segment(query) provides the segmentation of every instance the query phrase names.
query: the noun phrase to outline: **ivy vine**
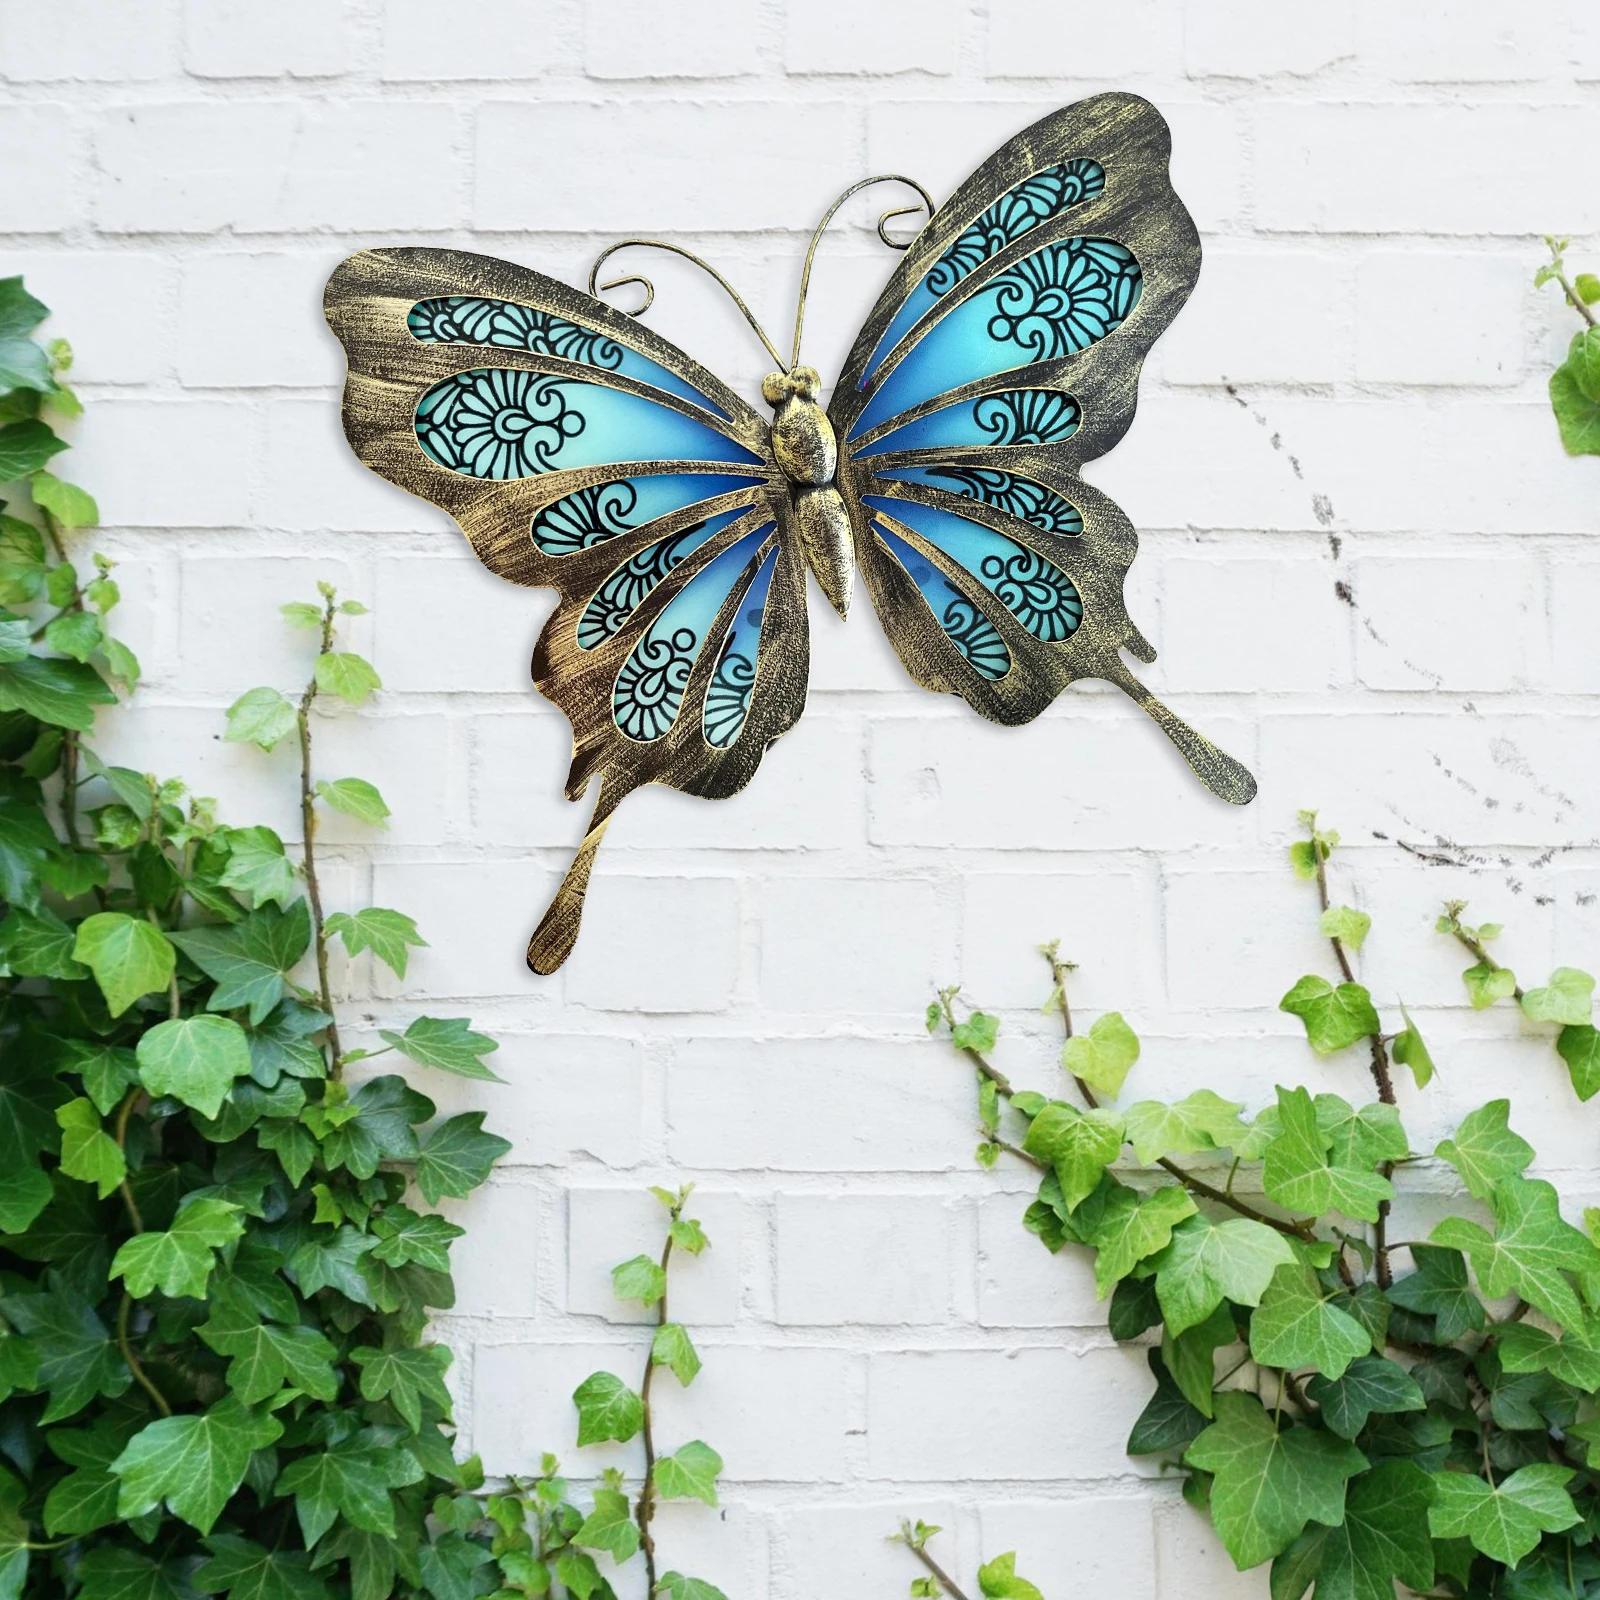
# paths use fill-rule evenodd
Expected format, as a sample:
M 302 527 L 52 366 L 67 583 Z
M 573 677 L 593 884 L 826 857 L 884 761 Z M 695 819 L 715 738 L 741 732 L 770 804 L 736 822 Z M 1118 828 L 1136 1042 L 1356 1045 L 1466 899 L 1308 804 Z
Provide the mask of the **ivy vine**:
M 1571 455 L 1600 455 L 1600 328 L 1591 307 L 1600 302 L 1600 277 L 1588 272 L 1569 276 L 1565 255 L 1571 240 L 1546 235 L 1545 242 L 1552 259 L 1539 269 L 1534 279 L 1538 288 L 1555 281 L 1562 291 L 1564 303 L 1578 315 L 1584 325 L 1573 335 L 1566 358 L 1554 371 L 1549 381 L 1549 396 L 1564 448 Z

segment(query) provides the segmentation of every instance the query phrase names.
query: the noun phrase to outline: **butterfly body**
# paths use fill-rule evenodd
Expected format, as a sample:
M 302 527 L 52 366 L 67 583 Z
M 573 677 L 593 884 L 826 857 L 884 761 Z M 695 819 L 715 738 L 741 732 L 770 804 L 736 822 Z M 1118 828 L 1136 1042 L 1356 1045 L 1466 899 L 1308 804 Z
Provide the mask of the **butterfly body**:
M 1149 694 L 1121 658 L 1155 656 L 1127 614 L 1121 587 L 1138 539 L 1123 511 L 1081 477 L 1081 465 L 1114 446 L 1132 420 L 1142 357 L 1190 293 L 1199 270 L 1199 236 L 1166 176 L 1170 137 L 1156 109 L 1133 95 L 1107 94 L 1058 110 L 1008 142 L 935 212 L 910 245 L 855 342 L 825 410 L 818 373 L 800 363 L 800 316 L 787 363 L 734 295 L 778 365 L 762 384 L 770 421 L 677 347 L 598 297 L 502 260 L 428 247 L 368 251 L 344 261 L 328 283 L 325 311 L 350 360 L 343 423 L 354 452 L 373 470 L 449 511 L 489 569 L 517 584 L 554 587 L 560 596 L 534 650 L 533 681 L 573 725 L 570 799 L 600 778 L 593 820 L 528 949 L 530 967 L 553 972 L 574 944 L 595 852 L 619 802 L 652 781 L 711 799 L 735 794 L 804 709 L 809 659 L 806 572 L 843 616 L 858 569 L 888 637 L 914 680 L 1006 725 L 1030 721 L 1070 684 L 1089 676 L 1117 684 L 1160 726 L 1208 788 L 1237 804 L 1254 796 L 1253 777 Z

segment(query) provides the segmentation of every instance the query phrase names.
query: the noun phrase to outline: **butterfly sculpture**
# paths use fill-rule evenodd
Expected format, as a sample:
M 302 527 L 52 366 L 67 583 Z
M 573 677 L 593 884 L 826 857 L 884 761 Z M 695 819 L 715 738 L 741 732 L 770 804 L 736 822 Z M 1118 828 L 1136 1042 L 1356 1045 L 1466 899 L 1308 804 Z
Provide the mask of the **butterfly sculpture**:
M 825 412 L 817 372 L 799 362 L 806 285 L 821 232 L 857 183 L 835 202 L 811 239 L 788 363 L 718 273 L 778 366 L 761 384 L 770 421 L 675 346 L 597 297 L 598 259 L 586 293 L 499 259 L 428 247 L 369 250 L 343 261 L 326 287 L 326 316 L 349 357 L 342 419 L 352 449 L 371 470 L 450 512 L 487 568 L 516 584 L 555 587 L 560 599 L 535 648 L 532 678 L 574 728 L 569 799 L 601 779 L 591 825 L 527 952 L 535 972 L 554 972 L 574 945 L 594 855 L 618 803 L 651 781 L 713 799 L 737 793 L 804 708 L 809 664 L 805 572 L 843 616 L 859 569 L 886 633 L 914 680 L 1006 725 L 1028 722 L 1078 678 L 1116 683 L 1158 724 L 1213 793 L 1241 805 L 1255 795 L 1252 775 L 1161 705 L 1123 664 L 1122 650 L 1147 663 L 1155 654 L 1128 617 L 1121 588 L 1138 541 L 1123 511 L 1079 476 L 1081 464 L 1110 450 L 1132 421 L 1142 358 L 1194 288 L 1200 239 L 1167 174 L 1171 135 L 1157 110 L 1136 96 L 1113 92 L 1056 111 L 1008 141 L 937 210 L 916 183 L 923 205 L 886 213 L 879 225 L 921 209 L 928 215 L 855 341 Z

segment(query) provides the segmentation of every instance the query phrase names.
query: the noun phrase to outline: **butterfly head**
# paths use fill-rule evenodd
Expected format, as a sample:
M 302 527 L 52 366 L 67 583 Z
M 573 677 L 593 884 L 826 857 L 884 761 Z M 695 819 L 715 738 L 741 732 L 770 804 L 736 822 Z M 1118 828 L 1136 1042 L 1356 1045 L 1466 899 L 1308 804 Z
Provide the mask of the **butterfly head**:
M 803 365 L 796 365 L 786 372 L 775 371 L 768 374 L 762 381 L 763 398 L 775 408 L 791 397 L 815 402 L 821 390 L 820 376 L 816 369 Z

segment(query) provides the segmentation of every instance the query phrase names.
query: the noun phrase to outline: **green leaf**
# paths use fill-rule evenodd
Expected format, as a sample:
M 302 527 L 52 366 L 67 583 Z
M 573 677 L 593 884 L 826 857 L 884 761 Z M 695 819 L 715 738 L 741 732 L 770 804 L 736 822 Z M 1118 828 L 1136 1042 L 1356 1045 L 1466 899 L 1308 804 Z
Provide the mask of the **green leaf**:
M 43 467 L 48 460 L 68 447 L 45 423 L 31 419 L 15 422 L 0 428 L 0 484 L 12 482 L 29 476 Z
M 646 1305 L 653 1305 L 660 1301 L 666 1290 L 666 1275 L 659 1263 L 647 1255 L 642 1254 L 612 1269 L 613 1288 L 616 1298 L 624 1300 L 637 1300 Z
M 578 1446 L 609 1440 L 627 1442 L 637 1434 L 644 1420 L 641 1398 L 617 1377 L 609 1372 L 597 1372 L 584 1380 L 572 1395 L 579 1415 Z
M 273 1443 L 282 1433 L 282 1425 L 271 1415 L 250 1409 L 230 1394 L 203 1412 L 167 1417 L 150 1424 L 134 1437 L 112 1465 L 121 1480 L 119 1515 L 136 1518 L 165 1502 L 173 1514 L 207 1534 L 244 1478 L 252 1453 Z
M 952 1043 L 956 1048 L 986 1053 L 994 1049 L 1000 1026 L 1000 1018 L 980 1011 L 974 1011 L 962 1022 L 956 1024 L 952 1031 Z
M 48 820 L 38 805 L 0 794 L 0 898 L 38 909 L 41 874 L 48 873 L 53 860 L 59 860 L 56 837 Z
M 313 1560 L 314 1568 L 340 1561 L 348 1563 L 349 1581 L 349 1600 L 389 1600 L 395 1591 L 396 1564 L 395 1541 L 341 1524 L 320 1543 Z
M 400 1161 L 416 1159 L 421 1150 L 412 1125 L 428 1120 L 434 1113 L 433 1101 L 411 1089 L 400 1076 L 391 1074 L 372 1079 L 356 1090 L 343 1110 L 346 1114 L 322 1136 L 323 1157 L 330 1166 L 344 1166 L 358 1178 L 370 1178 L 383 1160 Z
M 1486 1009 L 1498 1000 L 1511 997 L 1516 989 L 1516 978 L 1511 969 L 1482 961 L 1463 971 L 1462 978 L 1473 1010 Z
M 1096 1249 L 1094 1266 L 1097 1295 L 1103 1299 L 1140 1261 L 1167 1248 L 1176 1225 L 1196 1213 L 1196 1206 L 1187 1191 L 1176 1185 L 1165 1185 L 1146 1195 L 1119 1184 L 1111 1185 L 1084 1203 L 1078 1216 L 1086 1242 Z
M 1334 1167 L 1371 1167 L 1383 1162 L 1404 1160 L 1410 1151 L 1396 1106 L 1377 1102 L 1355 1108 L 1336 1094 L 1319 1094 L 1314 1101 L 1318 1128 L 1329 1142 L 1328 1159 Z
M 306 602 L 288 602 L 280 607 L 281 614 L 291 626 L 307 629 L 320 629 L 323 619 L 323 609 L 317 605 Z
M 193 1561 L 181 1558 L 154 1560 L 129 1548 L 112 1545 L 96 1545 L 85 1552 L 76 1567 L 75 1575 L 81 1584 L 75 1600 L 196 1600 L 196 1590 L 192 1578 Z
M 1470 1288 L 1465 1259 L 1460 1251 L 1432 1245 L 1413 1244 L 1411 1252 L 1418 1271 L 1394 1281 L 1387 1294 L 1397 1306 L 1436 1318 L 1436 1338 L 1441 1345 L 1450 1345 L 1485 1325 L 1485 1312 L 1482 1303 Z
M 599 1488 L 594 1491 L 592 1511 L 572 1537 L 572 1542 L 585 1548 L 604 1551 L 620 1564 L 630 1559 L 639 1548 L 639 1535 L 626 1494 L 613 1489 Z
M 1600 1031 L 1588 1023 L 1564 1026 L 1557 1038 L 1556 1050 L 1568 1067 L 1573 1087 L 1580 1100 L 1587 1101 L 1600 1091 Z
M 1103 1171 L 1120 1154 L 1124 1126 L 1120 1115 L 1103 1109 L 1084 1112 L 1062 1102 L 1050 1102 L 1032 1119 L 1023 1145 L 1028 1153 L 1052 1164 L 1059 1181 L 1067 1210 L 1075 1209 L 1098 1185 Z
M 657 1459 L 655 1478 L 657 1490 L 663 1499 L 696 1498 L 711 1506 L 716 1506 L 718 1502 L 715 1485 L 716 1479 L 723 1469 L 723 1461 L 718 1453 L 703 1441 L 695 1440 L 681 1446 L 677 1451 Z
M 690 1255 L 697 1256 L 708 1247 L 710 1242 L 698 1220 L 690 1218 L 679 1218 L 670 1223 L 668 1231 L 674 1247 L 683 1250 Z
M 99 1197 L 103 1199 L 116 1190 L 128 1171 L 124 1154 L 114 1138 L 104 1130 L 100 1114 L 87 1097 L 72 1100 L 57 1108 L 55 1115 L 62 1132 L 61 1169 L 67 1176 L 95 1185 Z
M 241 1288 L 226 1279 L 211 1291 L 208 1301 L 210 1317 L 195 1330 L 211 1349 L 230 1358 L 227 1380 L 230 1389 L 248 1406 L 273 1398 L 285 1384 L 325 1402 L 334 1400 L 340 1383 L 332 1365 L 338 1353 L 330 1341 L 312 1328 L 300 1325 L 280 1326 L 264 1319 L 259 1308 Z
M 1580 299 L 1586 304 L 1593 304 L 1600 299 L 1600 277 L 1587 273 L 1581 273 L 1574 279 L 1574 286 Z
M 453 1116 L 436 1128 L 424 1143 L 415 1168 L 415 1180 L 426 1201 L 433 1206 L 443 1197 L 464 1198 L 485 1181 L 494 1162 L 511 1149 L 509 1140 L 481 1131 L 485 1113 L 475 1112 Z
M 22 711 L 42 722 L 80 732 L 88 732 L 93 725 L 96 706 L 116 704 L 116 696 L 92 665 L 35 656 L 0 665 L 0 711 Z
M 1230 1308 L 1220 1305 L 1204 1322 L 1175 1336 L 1164 1329 L 1160 1353 L 1163 1363 L 1181 1392 L 1206 1417 L 1212 1416 L 1214 1401 L 1215 1355 L 1218 1350 L 1239 1343 L 1240 1336 Z
M 1548 394 L 1563 446 L 1569 455 L 1600 454 L 1600 400 L 1584 391 L 1587 362 L 1570 356 L 1552 372 L 1548 385 Z
M 1040 1591 L 1033 1583 L 1015 1574 L 1016 1552 L 1007 1552 L 980 1566 L 977 1576 L 981 1592 L 990 1600 L 1045 1600 Z
M 221 830 L 221 837 L 228 850 L 227 862 L 218 881 L 222 886 L 251 896 L 252 905 L 259 906 L 272 901 L 285 908 L 299 892 L 293 863 L 288 860 L 282 841 L 272 829 L 262 826 Z
M 121 1015 L 142 995 L 166 989 L 175 969 L 175 954 L 169 938 L 147 920 L 118 912 L 99 912 L 79 923 L 72 956 L 90 968 L 113 1016 Z
M 1550 1183 L 1509 1176 L 1496 1183 L 1491 1197 L 1498 1224 L 1494 1236 L 1476 1223 L 1453 1217 L 1442 1220 L 1429 1236 L 1437 1244 L 1464 1251 L 1485 1293 L 1495 1298 L 1515 1293 L 1568 1329 L 1581 1329 L 1585 1325 L 1582 1309 L 1566 1274 L 1591 1272 L 1600 1264 L 1600 1254 L 1588 1239 L 1560 1217 L 1558 1195 Z
M 102 644 L 104 635 L 99 619 L 89 612 L 71 612 L 53 618 L 45 627 L 44 642 L 47 649 L 69 657 L 78 662 L 86 662 Z
M 70 530 L 98 526 L 99 512 L 94 498 L 81 488 L 67 483 L 44 471 L 39 471 L 32 476 L 31 491 L 35 503 L 51 514 L 64 529 Z
M 310 914 L 305 900 L 295 900 L 285 911 L 271 905 L 260 905 L 235 924 L 198 928 L 170 935 L 171 941 L 217 984 L 206 1006 L 212 1012 L 248 1007 L 251 1025 L 260 1025 L 288 991 L 287 974 L 308 950 L 311 936 Z
M 1320 1569 L 1317 1574 L 1317 1595 L 1323 1600 L 1393 1600 L 1396 1579 L 1412 1590 L 1431 1590 L 1435 1580 L 1434 1549 L 1428 1533 L 1428 1514 L 1436 1492 L 1430 1476 L 1411 1461 L 1388 1461 L 1355 1478 L 1349 1485 L 1343 1520 L 1322 1536 Z
M 669 1322 L 658 1326 L 653 1337 L 651 1354 L 653 1363 L 669 1367 L 684 1387 L 690 1385 L 701 1368 L 701 1362 L 686 1329 L 679 1324 Z
M 1290 1369 L 1314 1367 L 1327 1378 L 1338 1379 L 1355 1359 L 1372 1349 L 1372 1338 L 1363 1326 L 1333 1302 L 1333 1296 L 1324 1291 L 1312 1269 L 1297 1262 L 1277 1270 L 1250 1322 L 1250 1346 L 1253 1357 L 1262 1364 Z
M 1279 1131 L 1265 1146 L 1262 1184 L 1268 1197 L 1293 1210 L 1319 1216 L 1333 1209 L 1362 1220 L 1375 1221 L 1380 1203 L 1394 1195 L 1390 1181 L 1368 1170 L 1334 1165 L 1329 1156 L 1332 1140 L 1320 1127 L 1312 1098 L 1304 1088 L 1278 1088 Z
M 381 679 L 373 667 L 359 655 L 346 652 L 326 652 L 317 657 L 314 672 L 316 685 L 321 692 L 332 694 L 355 706 L 361 706 L 372 692 L 382 687 Z
M 413 919 L 397 911 L 373 907 L 350 913 L 335 913 L 328 917 L 325 926 L 328 937 L 341 937 L 349 954 L 354 956 L 369 949 L 402 979 L 406 975 L 409 947 L 426 947 L 427 941 L 420 937 Z
M 1366 987 L 1346 981 L 1336 987 L 1320 976 L 1306 974 L 1279 1002 L 1279 1009 L 1300 1017 L 1304 1023 L 1308 1041 L 1318 1055 L 1331 1054 L 1381 1032 L 1381 1024 Z
M 395 1470 L 404 1458 L 399 1451 L 364 1446 L 358 1439 L 299 1459 L 284 1469 L 275 1486 L 276 1495 L 294 1495 L 298 1520 L 307 1548 L 314 1546 L 341 1514 L 355 1527 L 393 1537 L 396 1531 L 393 1500 L 389 1492 L 396 1478 L 420 1477 L 420 1470 L 412 1465 L 409 1474 Z
M 1576 1026 L 1590 1024 L 1595 979 L 1580 969 L 1564 966 L 1555 969 L 1547 986 L 1528 990 L 1522 995 L 1521 1010 L 1530 1020 Z
M 1504 1371 L 1512 1373 L 1546 1372 L 1563 1382 L 1589 1393 L 1600 1387 L 1600 1352 L 1587 1348 L 1572 1336 L 1560 1339 L 1545 1330 L 1526 1323 L 1505 1323 L 1496 1330 L 1496 1348 Z
M 372 1216 L 371 1229 L 379 1241 L 371 1253 L 376 1259 L 395 1266 L 417 1263 L 432 1271 L 446 1274 L 450 1270 L 449 1249 L 451 1243 L 466 1231 L 435 1214 L 420 1214 L 403 1205 L 395 1204 L 386 1207 Z
M 1432 1474 L 1437 1497 L 1428 1514 L 1428 1525 L 1435 1539 L 1466 1538 L 1488 1557 L 1513 1567 L 1538 1544 L 1541 1532 L 1557 1532 L 1576 1525 L 1581 1519 L 1565 1486 L 1573 1476 L 1572 1469 L 1548 1463 L 1536 1463 L 1522 1467 L 1493 1486 L 1476 1476 L 1452 1470 Z
M 270 1551 L 236 1534 L 220 1534 L 206 1541 L 212 1556 L 198 1571 L 194 1580 L 198 1588 L 211 1593 L 226 1592 L 232 1600 L 329 1600 L 329 1589 L 311 1570 L 311 1558 L 299 1551 L 275 1549 Z
M 54 1116 L 55 1108 L 69 1098 L 66 1088 L 58 1082 L 51 1067 L 41 1061 L 29 1059 L 24 1052 L 14 1049 L 8 1051 L 5 1074 L 0 1074 L 0 1171 L 34 1164 L 34 1158 L 43 1151 L 57 1151 L 61 1132 Z
M 210 1119 L 215 1119 L 233 1082 L 251 1072 L 249 1044 L 243 1029 L 230 1019 L 209 1015 L 202 1015 L 159 1023 L 140 1037 L 136 1052 L 142 1084 L 154 1095 L 172 1095 Z
M 1411 1069 L 1416 1087 L 1422 1089 L 1430 1082 L 1435 1072 L 1435 1066 L 1424 1040 L 1404 1004 L 1399 1007 L 1406 1027 L 1391 1041 L 1391 1054 L 1394 1061 Z
M 89 977 L 89 969 L 74 960 L 72 953 L 76 931 L 43 905 L 36 912 L 14 907 L 0 924 L 0 958 L 14 975 L 24 977 L 46 977 L 77 980 Z
M 669 1571 L 662 1575 L 658 1588 L 658 1593 L 665 1593 L 669 1600 L 728 1600 L 724 1593 L 705 1580 L 689 1577 L 675 1571 Z
M 1062 1061 L 1065 1068 L 1097 1093 L 1114 1098 L 1119 1092 L 1140 1051 L 1139 1040 L 1119 1012 L 1108 1012 L 1094 1021 L 1087 1035 L 1078 1035 L 1068 1039 L 1063 1050 Z
M 363 779 L 348 777 L 330 781 L 319 781 L 316 786 L 316 796 L 332 808 L 371 825 L 384 826 L 391 812 L 378 790 L 370 783 Z
M 1301 1427 L 1278 1429 L 1255 1396 L 1232 1391 L 1216 1395 L 1217 1420 L 1191 1445 L 1184 1459 L 1192 1466 L 1214 1474 L 1210 1500 L 1215 1529 L 1239 1570 L 1260 1564 L 1288 1547 L 1310 1520 L 1334 1527 L 1344 1519 L 1346 1481 L 1366 1467 L 1366 1460 L 1356 1448 L 1326 1432 Z
M 276 689 L 269 687 L 257 687 L 245 692 L 228 709 L 225 739 L 234 742 L 250 742 L 269 752 L 297 726 L 297 710 L 295 705 Z
M 123 1277 L 128 1291 L 137 1298 L 144 1298 L 157 1288 L 170 1297 L 204 1298 L 215 1260 L 214 1251 L 240 1237 L 245 1229 L 239 1206 L 216 1199 L 200 1198 L 180 1210 L 169 1231 L 140 1233 L 122 1243 L 112 1263 L 111 1277 Z
M 1234 1218 L 1220 1222 L 1196 1214 L 1175 1227 L 1170 1244 L 1155 1260 L 1157 1294 L 1165 1324 L 1174 1336 L 1204 1321 L 1225 1299 L 1252 1308 L 1260 1302 L 1278 1267 L 1297 1259 L 1284 1236 L 1266 1225 L 1247 1218 Z
M 1207 1417 L 1190 1402 L 1170 1376 L 1158 1350 L 1148 1350 L 1147 1360 L 1158 1387 L 1135 1422 L 1126 1445 L 1128 1455 L 1164 1453 L 1184 1450 L 1207 1426 Z
M 1396 1414 L 1426 1409 L 1426 1400 L 1419 1386 L 1404 1368 L 1381 1356 L 1365 1355 L 1353 1361 L 1340 1377 L 1334 1378 L 1319 1373 L 1308 1382 L 1307 1395 L 1320 1406 L 1323 1422 L 1344 1439 L 1354 1440 L 1372 1414 Z
M 1503 1098 L 1492 1101 L 1469 1114 L 1458 1127 L 1455 1138 L 1441 1141 L 1434 1155 L 1454 1165 L 1471 1195 L 1487 1201 L 1499 1180 L 1522 1173 L 1533 1158 L 1534 1148 L 1508 1128 L 1509 1100 Z
M 415 1433 L 421 1429 L 422 1401 L 431 1401 L 446 1417 L 450 1414 L 450 1396 L 443 1377 L 451 1362 L 451 1352 L 444 1346 L 430 1344 L 415 1348 L 403 1348 L 383 1351 L 370 1347 L 360 1347 L 352 1352 L 351 1358 L 361 1370 L 360 1389 L 364 1398 L 371 1400 L 388 1399 Z
M 319 1010 L 287 1000 L 281 1004 L 260 1027 L 248 1030 L 253 1076 L 264 1087 L 271 1089 L 283 1075 L 305 1078 L 320 1078 L 326 1076 L 326 1061 L 321 1048 L 314 1037 L 328 1026 L 330 1018 Z
M 99 1395 L 115 1397 L 125 1393 L 133 1381 L 126 1363 L 91 1304 L 73 1289 L 59 1288 L 47 1293 L 7 1296 L 3 1302 L 4 1316 L 17 1331 L 31 1341 L 38 1355 L 37 1385 L 51 1396 L 40 1422 L 46 1424 L 74 1415 Z
M 297 1283 L 303 1296 L 308 1298 L 324 1288 L 330 1288 L 361 1305 L 374 1306 L 372 1292 L 363 1268 L 364 1258 L 375 1246 L 375 1241 L 351 1226 L 342 1226 L 325 1233 L 318 1229 L 292 1253 L 287 1264 L 287 1270 Z
M 1352 950 L 1359 951 L 1372 926 L 1370 916 L 1351 907 L 1342 905 L 1333 907 L 1322 913 L 1319 923 L 1319 930 L 1324 936 L 1348 946 Z
M 391 1030 L 380 1030 L 382 1040 L 419 1064 L 473 1079 L 498 1082 L 502 1080 L 478 1058 L 499 1049 L 498 1043 L 490 1037 L 472 1031 L 469 1019 L 420 1017 L 414 1020 L 402 1034 Z
M 35 1165 L 0 1169 L 0 1234 L 20 1234 L 27 1230 L 50 1202 L 53 1190 L 49 1177 Z
M 1238 1117 L 1244 1106 L 1223 1099 L 1208 1089 L 1198 1089 L 1174 1104 L 1143 1100 L 1128 1107 L 1123 1114 L 1127 1136 L 1139 1161 L 1148 1166 L 1163 1156 L 1193 1153 L 1229 1147 L 1247 1134 Z

